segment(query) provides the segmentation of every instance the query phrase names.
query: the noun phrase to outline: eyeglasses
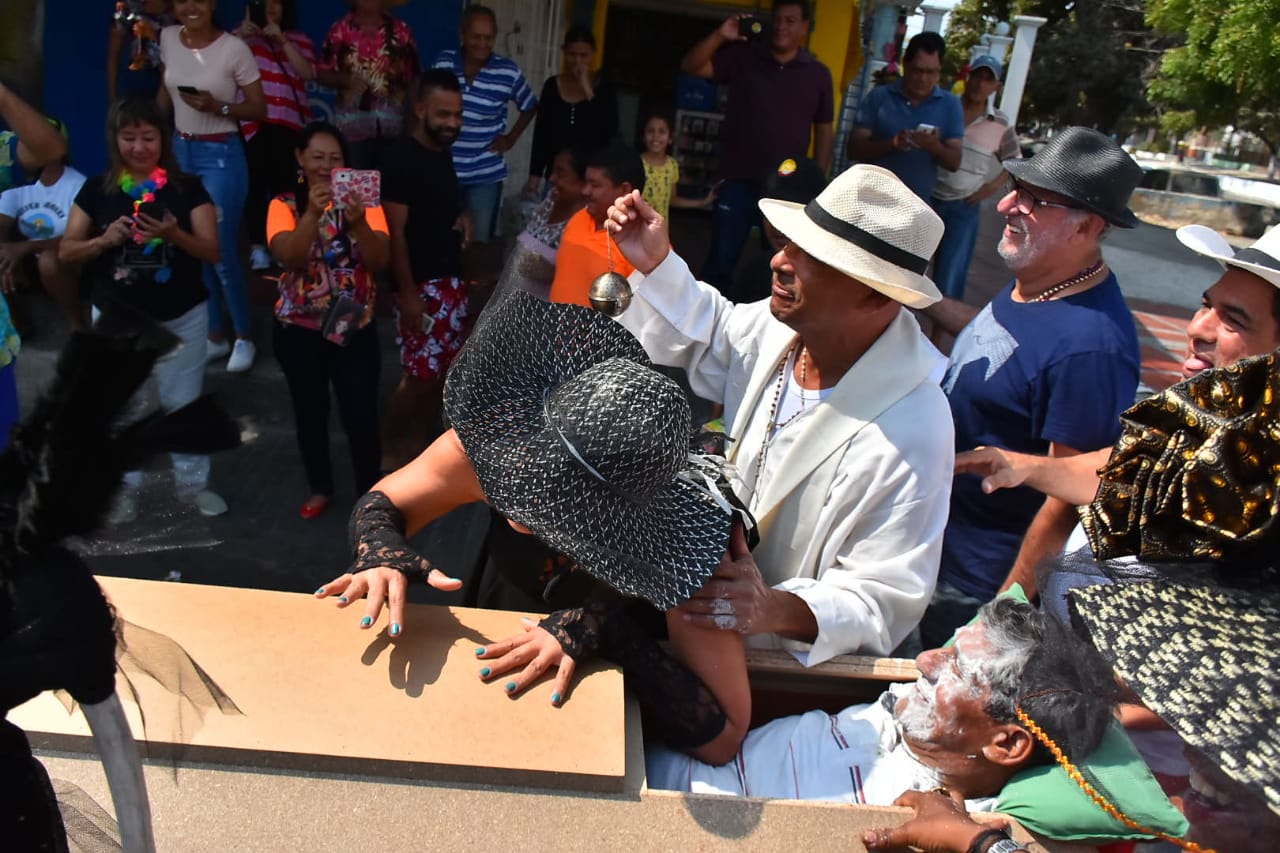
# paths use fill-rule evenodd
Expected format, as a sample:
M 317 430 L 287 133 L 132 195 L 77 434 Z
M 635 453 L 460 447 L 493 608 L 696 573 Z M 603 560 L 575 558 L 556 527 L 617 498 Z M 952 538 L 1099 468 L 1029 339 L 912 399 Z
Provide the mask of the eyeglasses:
M 1030 215 L 1037 209 L 1043 207 L 1052 207 L 1077 210 L 1077 206 L 1070 204 L 1054 202 L 1039 198 L 1025 185 L 1015 180 L 1013 184 L 1015 196 L 1015 208 L 1021 215 Z

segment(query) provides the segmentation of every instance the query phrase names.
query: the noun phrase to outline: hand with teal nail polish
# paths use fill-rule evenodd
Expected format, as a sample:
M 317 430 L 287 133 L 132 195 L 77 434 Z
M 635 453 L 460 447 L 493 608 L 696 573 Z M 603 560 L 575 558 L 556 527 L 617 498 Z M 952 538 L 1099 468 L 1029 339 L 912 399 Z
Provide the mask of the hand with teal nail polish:
M 360 620 L 360 624 L 362 628 L 366 628 L 372 625 L 373 620 L 371 616 L 366 615 Z
M 390 636 L 395 637 L 399 635 L 401 631 L 401 627 L 399 623 L 393 622 L 391 625 L 389 630 Z
M 554 693 L 553 703 L 558 706 L 568 694 L 576 664 L 575 660 L 564 652 L 558 641 L 548 632 L 533 621 L 522 620 L 523 631 L 511 637 L 475 649 L 476 655 L 490 664 L 480 670 L 482 679 L 511 674 L 514 678 L 503 685 L 509 696 L 517 695 L 549 673 L 555 672 L 553 687 Z
M 554 692 L 551 697 L 551 701 L 553 705 L 558 707 L 561 702 L 561 694 L 558 692 Z

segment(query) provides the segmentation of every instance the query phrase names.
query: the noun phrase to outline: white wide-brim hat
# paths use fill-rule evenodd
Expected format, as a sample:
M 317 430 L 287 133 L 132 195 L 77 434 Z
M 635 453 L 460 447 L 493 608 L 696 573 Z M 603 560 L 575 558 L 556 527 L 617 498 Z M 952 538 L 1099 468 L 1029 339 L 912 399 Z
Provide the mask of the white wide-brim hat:
M 925 272 L 945 229 L 941 219 L 891 171 L 874 165 L 856 164 L 835 178 L 821 194 L 807 205 L 773 199 L 761 199 L 758 206 L 769 222 L 797 246 L 823 263 L 912 308 L 924 308 L 941 300 L 941 294 Z
M 1262 278 L 1275 287 L 1280 288 L 1280 227 L 1273 227 L 1249 247 L 1237 251 L 1217 232 L 1203 225 L 1189 225 L 1178 228 L 1176 235 L 1181 243 L 1201 255 L 1215 259 L 1224 267 L 1230 266 L 1245 270 Z

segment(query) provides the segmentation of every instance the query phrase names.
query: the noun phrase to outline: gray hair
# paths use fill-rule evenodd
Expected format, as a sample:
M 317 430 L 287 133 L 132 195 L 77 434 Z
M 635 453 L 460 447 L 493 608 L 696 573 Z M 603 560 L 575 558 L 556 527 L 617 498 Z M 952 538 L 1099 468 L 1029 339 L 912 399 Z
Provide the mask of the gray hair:
M 1009 598 L 998 598 L 983 606 L 978 614 L 994 654 L 982 667 L 989 694 L 985 712 L 997 722 L 1020 724 L 1017 712 L 1020 708 L 1073 759 L 1085 756 L 1098 745 L 1113 715 L 1116 685 L 1109 668 L 1093 648 L 1076 638 L 1052 618 L 1026 603 Z M 1032 763 L 1052 763 L 1052 754 L 1038 742 Z

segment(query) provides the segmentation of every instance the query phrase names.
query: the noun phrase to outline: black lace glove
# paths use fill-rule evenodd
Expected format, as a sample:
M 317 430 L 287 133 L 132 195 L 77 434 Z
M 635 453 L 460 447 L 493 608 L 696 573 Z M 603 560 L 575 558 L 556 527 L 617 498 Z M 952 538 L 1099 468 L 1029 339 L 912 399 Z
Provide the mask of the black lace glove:
M 431 564 L 408 544 L 404 536 L 405 524 L 403 516 L 386 495 L 379 491 L 370 491 L 358 500 L 349 519 L 348 538 L 352 554 L 352 562 L 348 572 L 355 573 L 384 566 L 397 570 L 411 580 L 418 579 L 425 581 L 432 568 Z
M 581 608 L 558 611 L 540 621 L 539 625 L 557 640 L 566 654 L 579 663 L 597 655 L 619 665 L 636 690 L 648 731 L 674 748 L 688 750 L 709 742 L 719 735 L 727 721 L 722 708 L 715 696 L 694 673 L 660 646 L 633 608 L 649 606 L 636 600 L 618 599 L 611 601 L 590 601 Z

